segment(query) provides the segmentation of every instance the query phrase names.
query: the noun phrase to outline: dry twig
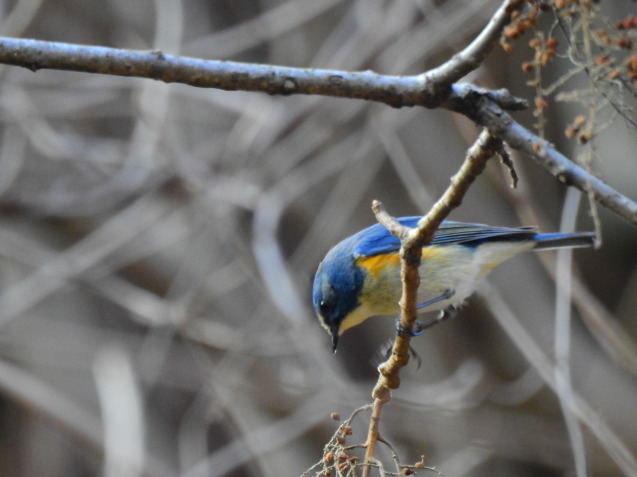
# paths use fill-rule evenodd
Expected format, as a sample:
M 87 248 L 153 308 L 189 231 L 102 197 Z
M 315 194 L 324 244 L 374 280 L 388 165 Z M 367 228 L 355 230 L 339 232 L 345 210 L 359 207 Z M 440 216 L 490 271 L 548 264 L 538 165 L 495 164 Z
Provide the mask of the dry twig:
M 487 160 L 500 152 L 504 144 L 485 129 L 468 152 L 465 160 L 458 172 L 452 177 L 450 186 L 425 217 L 421 219 L 415 229 L 402 226 L 388 214 L 380 202 L 375 201 L 372 206 L 378 221 L 387 227 L 390 232 L 401 239 L 401 276 L 403 284 L 403 291 L 400 303 L 401 307 L 400 326 L 404 329 L 411 330 L 417 317 L 417 292 L 420 282 L 418 270 L 421 260 L 421 248 L 431 241 L 436 230 L 445 217 L 455 208 L 459 206 L 466 192 L 477 176 L 484 171 Z M 379 367 L 379 379 L 373 391 L 374 403 L 368 433 L 365 463 L 372 463 L 377 442 L 380 436 L 380 420 L 383 406 L 391 400 L 391 390 L 398 388 L 400 383 L 399 372 L 409 361 L 409 345 L 411 337 L 408 333 L 397 333 L 390 358 Z M 370 466 L 366 465 L 363 476 L 368 476 Z

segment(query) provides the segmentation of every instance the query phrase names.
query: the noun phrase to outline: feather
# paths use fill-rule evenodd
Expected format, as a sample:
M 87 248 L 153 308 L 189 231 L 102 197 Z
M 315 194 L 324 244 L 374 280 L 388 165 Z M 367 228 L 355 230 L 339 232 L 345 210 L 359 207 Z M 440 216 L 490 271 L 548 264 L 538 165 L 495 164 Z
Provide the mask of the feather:
M 481 224 L 465 223 L 450 221 L 444 221 L 434 235 L 432 245 L 442 245 L 461 244 L 471 247 L 487 242 L 502 241 L 533 240 L 537 234 L 532 227 L 509 228 L 505 227 L 495 227 Z M 354 254 L 358 257 L 365 257 L 396 252 L 400 247 L 400 240 L 389 233 L 387 229 L 380 224 L 375 224 L 354 235 Z M 397 219 L 402 225 L 416 227 L 421 217 L 404 217 Z

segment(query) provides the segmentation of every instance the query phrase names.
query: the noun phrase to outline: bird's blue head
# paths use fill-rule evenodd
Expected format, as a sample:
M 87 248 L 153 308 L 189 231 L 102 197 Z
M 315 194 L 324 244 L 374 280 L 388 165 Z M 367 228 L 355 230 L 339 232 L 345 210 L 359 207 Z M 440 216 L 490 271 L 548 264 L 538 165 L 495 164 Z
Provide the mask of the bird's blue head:
M 313 306 L 323 327 L 329 332 L 332 338 L 333 350 L 336 351 L 342 323 L 360 304 L 359 295 L 362 289 L 364 278 L 364 272 L 356 265 L 351 240 L 345 240 L 331 249 L 319 266 L 315 276 L 313 287 Z

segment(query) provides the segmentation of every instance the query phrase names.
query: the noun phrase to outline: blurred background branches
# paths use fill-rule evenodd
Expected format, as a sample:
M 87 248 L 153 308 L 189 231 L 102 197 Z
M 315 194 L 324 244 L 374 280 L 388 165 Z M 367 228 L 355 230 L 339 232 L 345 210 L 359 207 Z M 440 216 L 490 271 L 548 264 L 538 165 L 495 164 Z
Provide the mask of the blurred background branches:
M 393 320 L 373 320 L 344 336 L 337 356 L 310 311 L 309 286 L 317 263 L 334 242 L 373 222 L 371 199 L 379 199 L 399 215 L 424 214 L 447 184 L 479 130 L 467 119 L 441 110 L 391 109 L 383 105 L 321 97 L 281 97 L 200 89 L 136 79 L 51 71 L 37 73 L 1 65 L 0 114 L 1 399 L 0 475 L 299 475 L 315 463 L 338 425 L 328 417 L 333 410 L 345 416 L 368 401 L 381 346 L 393 332 Z M 558 400 L 541 375 L 552 370 L 555 311 L 554 282 L 531 254 L 502 266 L 494 273 L 484 294 L 471 300 L 457 318 L 413 341 L 424 364 L 404 374 L 401 389 L 386 412 L 383 434 L 408 462 L 424 461 L 447 475 L 564 475 L 574 464 Z M 179 54 L 194 57 L 413 76 L 441 64 L 475 38 L 501 3 L 497 1 L 216 0 L 58 1 L 14 0 L 0 5 L 0 35 Z M 616 44 L 616 38 L 632 37 L 632 29 L 615 28 L 630 17 L 632 2 L 600 1 L 595 18 L 607 26 L 589 28 L 596 39 L 591 59 L 607 53 L 610 66 L 591 71 L 596 82 L 623 94 L 591 122 L 601 100 L 551 102 L 547 88 L 566 75 L 560 95 L 592 90 L 589 74 L 573 74 L 572 49 L 582 48 L 583 20 L 546 10 L 513 41 L 510 54 L 499 49 L 464 80 L 485 88 L 505 88 L 542 106 L 543 136 L 628 197 L 636 197 L 632 81 L 611 79 L 613 68 L 629 76 L 635 49 Z M 578 397 L 593 411 L 600 433 L 582 428 L 592 475 L 628 475 L 636 456 L 619 451 L 637 448 L 634 408 L 637 386 L 629 358 L 636 334 L 637 231 L 601 207 L 598 214 L 605 245 L 596 252 L 577 252 L 578 280 L 595 305 L 578 304 L 591 315 L 585 325 L 574 315 L 571 340 L 571 378 Z M 513 191 L 499 164 L 491 164 L 451 219 L 506 225 L 539 225 L 544 230 L 559 229 L 566 187 L 530 163 L 514 155 L 521 189 Z M 528 87 L 522 64 L 530 61 L 535 74 L 537 46 L 546 50 L 552 37 L 558 38 L 554 59 L 542 66 L 541 81 Z M 624 354 L 612 337 L 602 346 L 596 338 L 606 327 L 610 316 L 628 348 Z M 531 128 L 540 116 L 515 112 L 516 120 Z M 586 209 L 577 215 L 579 230 L 594 227 Z M 366 426 L 353 425 L 351 441 L 363 442 Z M 597 54 L 604 43 L 601 27 L 610 35 L 610 45 Z M 543 31 L 543 44 L 526 46 Z

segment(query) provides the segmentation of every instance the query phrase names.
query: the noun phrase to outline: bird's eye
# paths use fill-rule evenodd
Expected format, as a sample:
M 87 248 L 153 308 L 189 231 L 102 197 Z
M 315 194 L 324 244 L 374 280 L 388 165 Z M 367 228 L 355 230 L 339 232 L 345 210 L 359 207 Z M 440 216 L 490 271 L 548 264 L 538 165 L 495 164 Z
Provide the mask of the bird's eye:
M 327 315 L 329 311 L 330 307 L 329 305 L 325 300 L 321 300 L 319 304 L 319 309 L 322 315 Z

